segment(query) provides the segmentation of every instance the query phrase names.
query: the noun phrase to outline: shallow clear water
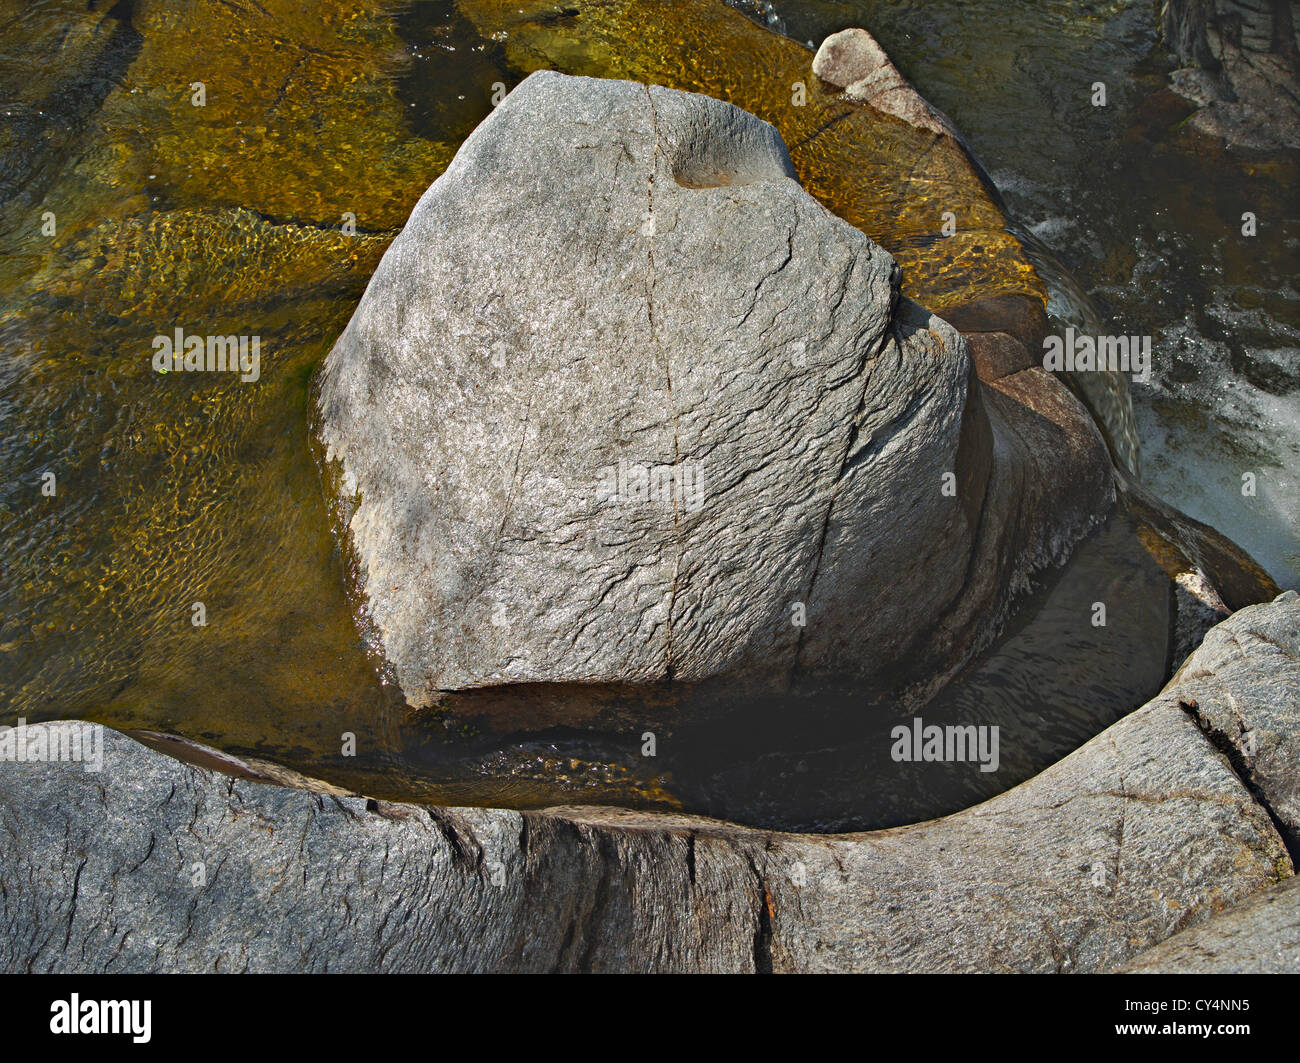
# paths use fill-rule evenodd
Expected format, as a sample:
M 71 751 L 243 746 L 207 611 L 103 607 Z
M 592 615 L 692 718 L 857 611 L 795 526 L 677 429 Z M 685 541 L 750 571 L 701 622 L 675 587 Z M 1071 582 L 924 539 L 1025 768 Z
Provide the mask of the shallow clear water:
M 778 707 L 727 733 L 683 732 L 649 763 L 636 736 L 494 735 L 465 720 L 412 718 L 356 627 L 307 428 L 311 374 L 345 323 L 375 264 L 416 199 L 491 105 L 492 91 L 543 65 L 673 81 L 760 107 L 782 99 L 807 54 L 760 55 L 737 26 L 714 53 L 679 46 L 694 23 L 637 27 L 637 11 L 615 3 L 588 19 L 537 3 L 319 4 L 305 15 L 291 0 L 266 0 L 255 9 L 190 1 L 89 10 L 84 2 L 0 0 L 0 453 L 6 473 L 0 488 L 0 720 L 84 717 L 120 727 L 174 732 L 381 796 L 520 806 L 580 801 L 695 808 L 786 826 L 838 827 L 897 821 L 957 807 L 1033 773 L 1154 692 L 1163 675 L 1168 603 L 1145 559 L 1093 545 L 1089 562 L 1040 588 L 996 653 L 953 688 L 946 711 L 1042 717 L 1006 754 L 997 777 L 930 778 L 928 802 L 901 809 L 868 776 L 882 745 L 865 732 L 789 731 Z M 1167 498 L 1253 548 L 1283 584 L 1295 585 L 1295 438 L 1293 223 L 1280 212 L 1248 254 L 1213 227 L 1232 212 L 1205 190 L 1241 181 L 1222 161 L 1177 151 L 1167 200 L 1157 152 L 1121 143 L 1161 75 L 1150 68 L 1151 26 L 1137 4 L 965 3 L 777 4 L 776 13 L 799 40 L 860 22 L 875 30 L 903 70 L 969 134 L 1021 220 L 1079 274 L 1104 316 L 1156 334 L 1168 358 L 1152 388 L 1137 391 L 1146 473 Z M 1033 287 L 995 215 L 970 247 L 941 259 L 908 207 L 932 209 L 970 177 L 952 170 L 922 174 L 933 200 L 851 174 L 923 147 L 909 130 L 884 125 L 862 140 L 829 141 L 803 159 L 805 181 L 898 254 L 916 294 L 939 306 L 1004 275 L 1012 289 Z M 261 378 L 154 372 L 152 342 L 180 329 L 260 337 Z M 1127 622 L 1082 643 L 1052 613 L 1074 582 L 1111 579 L 1118 564 L 1133 607 Z M 1099 68 L 1118 86 L 1106 115 L 1079 106 L 1075 92 Z M 1075 676 L 1049 705 L 1023 705 L 1038 673 Z M 1247 506 L 1226 491 L 1243 460 L 1260 470 L 1260 494 Z M 1271 170 L 1260 177 L 1260 200 L 1286 204 L 1283 179 Z M 356 756 L 340 756 L 347 734 L 357 736 Z

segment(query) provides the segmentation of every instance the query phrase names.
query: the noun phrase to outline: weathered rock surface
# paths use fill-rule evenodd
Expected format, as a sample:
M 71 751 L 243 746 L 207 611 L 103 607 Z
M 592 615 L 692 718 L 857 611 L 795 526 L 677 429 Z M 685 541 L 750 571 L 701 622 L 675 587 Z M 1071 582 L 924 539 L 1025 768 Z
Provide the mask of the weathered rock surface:
M 1171 76 L 1174 90 L 1201 107 L 1191 121 L 1207 133 L 1223 137 L 1230 147 L 1273 149 L 1280 147 L 1300 148 L 1300 25 L 1293 0 L 1166 0 L 1162 7 L 1161 26 L 1167 45 L 1184 65 Z
M 524 684 L 724 685 L 728 695 L 785 689 L 797 675 L 899 683 L 949 673 L 994 635 L 1010 596 L 1034 570 L 1062 561 L 1114 502 L 1104 447 L 1082 408 L 1043 372 L 1032 390 L 1021 372 L 982 398 L 958 333 L 897 294 L 898 270 L 887 254 L 801 189 L 773 127 L 723 102 L 666 89 L 540 72 L 525 80 L 476 131 L 413 212 L 324 367 L 320 433 L 354 508 L 347 528 L 360 562 L 367 611 L 409 702 L 427 707 L 443 693 Z M 916 674 L 895 673 L 921 647 Z M 571 697 L 565 712 L 603 712 Z M 794 607 L 806 609 L 807 626 L 791 622 Z
M 955 333 L 918 315 L 904 355 L 890 341 L 894 263 L 800 189 L 775 129 L 721 102 L 644 86 L 539 73 L 520 86 L 468 140 L 387 253 L 348 329 L 327 360 L 323 391 L 324 438 L 361 500 L 350 529 L 365 569 L 368 606 L 409 700 L 423 706 L 440 690 L 525 682 L 689 682 L 770 664 L 787 672 L 796 662 L 800 630 L 788 621 L 790 601 L 808 601 L 840 471 L 848 463 L 859 414 L 861 445 L 897 439 L 897 474 L 930 486 L 954 463 L 967 364 Z M 944 524 L 935 543 L 960 552 L 961 512 L 930 490 L 915 523 Z M 888 491 L 862 500 L 883 509 Z
M 1175 973 L 1198 974 L 1229 973 L 1300 973 L 1300 879 L 1292 878 L 1194 927 L 1184 930 L 1141 954 L 1119 969 L 1124 973 Z
M 1025 346 L 1017 339 L 1003 331 L 964 334 L 969 352 L 974 362 L 978 376 L 986 382 L 991 382 L 1035 366 L 1036 361 Z
M 1251 721 L 1269 707 L 1277 729 L 1294 740 L 1300 716 L 1294 673 L 1280 672 L 1272 690 L 1255 677 L 1300 652 L 1300 598 L 1290 595 L 1235 615 L 1160 696 L 1031 781 L 977 807 L 936 821 L 866 834 L 825 836 L 766 833 L 712 820 L 588 808 L 536 812 L 427 808 L 316 794 L 220 776 L 168 759 L 114 732 L 105 733 L 103 773 L 89 773 L 79 764 L 0 764 L 0 818 L 9 839 L 0 851 L 0 968 L 11 971 L 188 970 L 1103 971 L 1293 874 L 1293 865 L 1271 820 L 1181 704 L 1212 684 Z M 1218 646 L 1236 638 L 1242 652 L 1226 655 Z
M 1209 632 L 1199 650 L 1185 662 L 1173 679 L 1185 708 L 1234 765 L 1238 773 L 1273 815 L 1276 825 L 1294 856 L 1300 853 L 1300 687 L 1300 595 L 1288 590 L 1270 607 L 1246 608 Z

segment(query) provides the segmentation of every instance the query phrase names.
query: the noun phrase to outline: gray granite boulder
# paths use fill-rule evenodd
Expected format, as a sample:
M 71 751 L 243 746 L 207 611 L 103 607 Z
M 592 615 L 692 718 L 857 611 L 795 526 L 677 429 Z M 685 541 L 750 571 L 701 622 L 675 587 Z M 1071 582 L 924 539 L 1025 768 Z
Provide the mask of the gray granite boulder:
M 845 651 L 828 623 L 820 642 L 804 646 L 791 603 L 834 612 L 881 580 L 890 558 L 867 562 L 871 546 L 920 541 L 929 598 L 955 595 L 970 537 L 960 506 L 940 495 L 940 477 L 955 466 L 968 361 L 953 329 L 908 307 L 895 324 L 896 270 L 893 259 L 802 191 L 776 130 L 742 111 L 703 96 L 544 72 L 531 76 L 471 135 L 383 259 L 352 321 L 325 363 L 321 401 L 323 438 L 358 501 L 349 532 L 364 569 L 368 609 L 409 701 L 423 706 L 440 691 L 510 683 L 698 681 L 722 675 L 787 674 L 800 659 Z M 902 594 L 881 602 L 879 624 L 914 629 L 928 603 Z M 850 468 L 865 461 L 876 474 L 842 492 Z M 847 584 L 815 584 L 825 568 L 847 577 Z
M 439 704 L 446 692 L 567 689 L 553 707 L 563 723 L 597 712 L 605 685 L 689 692 L 688 703 L 787 689 L 797 675 L 881 685 L 948 675 L 995 636 L 1011 595 L 1037 569 L 1060 562 L 1114 504 L 1108 459 L 1095 429 L 1062 393 L 1074 442 L 1025 453 L 1022 440 L 1055 427 L 1016 400 L 981 401 L 959 333 L 900 296 L 893 258 L 802 190 L 775 129 L 725 102 L 668 89 L 540 72 L 526 79 L 470 137 L 391 246 L 321 373 L 318 426 L 356 557 L 365 614 L 407 700 L 416 708 Z M 634 719 L 653 721 L 642 703 Z
M 1184 707 L 1192 691 L 1213 686 L 1251 721 L 1271 704 L 1276 730 L 1293 738 L 1300 725 L 1294 678 L 1285 672 L 1270 691 L 1256 676 L 1300 651 L 1300 600 L 1291 595 L 1231 618 L 1216 631 L 1241 641 L 1242 653 L 1222 656 L 1212 642 L 1161 695 L 1032 780 L 974 808 L 931 822 L 862 834 L 804 835 L 767 832 L 702 818 L 591 808 L 559 808 L 536 812 L 418 807 L 292 789 L 224 776 L 168 758 L 116 732 L 105 731 L 101 772 L 76 763 L 0 763 L 0 968 L 7 971 L 198 970 L 499 971 L 1104 971 L 1293 875 L 1294 867 L 1269 815 Z

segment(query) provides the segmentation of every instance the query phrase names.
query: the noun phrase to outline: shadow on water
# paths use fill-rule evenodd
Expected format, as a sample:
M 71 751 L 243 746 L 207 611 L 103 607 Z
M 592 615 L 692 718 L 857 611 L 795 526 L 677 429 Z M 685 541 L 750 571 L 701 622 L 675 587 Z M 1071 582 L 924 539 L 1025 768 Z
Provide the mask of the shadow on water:
M 850 697 L 830 713 L 821 702 L 783 703 L 724 728 L 681 736 L 683 755 L 675 772 L 676 792 L 727 817 L 789 830 L 841 831 L 896 825 L 946 814 L 980 802 L 1040 772 L 1132 709 L 1133 696 L 1152 697 L 1165 682 L 1170 612 L 1169 581 L 1140 546 L 1127 518 L 1117 517 L 1078 550 L 1072 563 L 1029 596 L 995 646 L 971 665 L 930 702 L 903 710 Z M 899 746 L 899 728 L 987 728 L 983 762 L 972 747 L 963 761 L 923 761 L 915 743 Z M 1098 598 L 1108 603 L 1104 626 L 1094 625 Z

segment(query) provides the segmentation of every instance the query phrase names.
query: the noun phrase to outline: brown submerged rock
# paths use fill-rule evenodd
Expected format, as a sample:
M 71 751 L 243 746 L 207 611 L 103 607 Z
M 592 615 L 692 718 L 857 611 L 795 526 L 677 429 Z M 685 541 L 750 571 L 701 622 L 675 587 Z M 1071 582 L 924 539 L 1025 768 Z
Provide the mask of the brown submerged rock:
M 952 122 L 923 98 L 899 72 L 883 49 L 866 29 L 852 28 L 831 35 L 823 41 L 814 58 L 812 68 L 814 74 L 831 85 L 844 90 L 847 99 L 869 105 L 880 112 L 898 117 L 912 126 L 964 142 Z
M 1019 340 L 1004 331 L 993 332 L 963 333 L 979 378 L 986 383 L 992 383 L 1002 378 L 1037 366 L 1037 362 Z

